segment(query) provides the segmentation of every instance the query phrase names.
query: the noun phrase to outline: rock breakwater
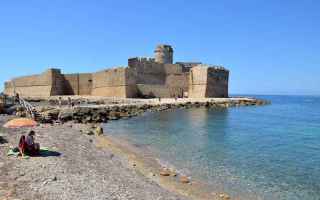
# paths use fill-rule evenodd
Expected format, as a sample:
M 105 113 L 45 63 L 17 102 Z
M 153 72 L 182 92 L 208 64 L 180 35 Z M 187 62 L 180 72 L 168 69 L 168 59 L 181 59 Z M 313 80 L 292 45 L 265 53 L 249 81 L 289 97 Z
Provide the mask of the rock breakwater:
M 120 119 L 133 117 L 141 114 L 145 112 L 156 112 L 169 110 L 176 109 L 184 109 L 205 107 L 206 108 L 225 108 L 242 106 L 246 106 L 265 105 L 271 103 L 265 100 L 246 98 L 231 98 L 223 100 L 191 101 L 178 102 L 148 103 L 126 104 L 107 105 L 95 106 L 86 105 L 88 106 L 66 107 L 38 107 L 37 109 L 41 116 L 39 121 L 43 123 L 51 123 L 58 120 L 61 122 L 73 121 L 79 123 L 104 123 L 110 120 L 116 120 Z

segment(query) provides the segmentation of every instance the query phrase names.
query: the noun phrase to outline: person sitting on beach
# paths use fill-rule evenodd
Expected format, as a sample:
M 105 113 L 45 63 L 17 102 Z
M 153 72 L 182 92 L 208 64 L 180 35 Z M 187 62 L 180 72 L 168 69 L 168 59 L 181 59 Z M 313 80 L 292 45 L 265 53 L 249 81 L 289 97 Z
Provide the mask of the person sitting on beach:
M 39 143 L 35 143 L 35 139 L 34 138 L 35 133 L 32 129 L 28 134 L 28 135 L 25 140 L 26 144 L 25 153 L 27 153 L 29 155 L 38 155 L 40 151 L 40 145 Z

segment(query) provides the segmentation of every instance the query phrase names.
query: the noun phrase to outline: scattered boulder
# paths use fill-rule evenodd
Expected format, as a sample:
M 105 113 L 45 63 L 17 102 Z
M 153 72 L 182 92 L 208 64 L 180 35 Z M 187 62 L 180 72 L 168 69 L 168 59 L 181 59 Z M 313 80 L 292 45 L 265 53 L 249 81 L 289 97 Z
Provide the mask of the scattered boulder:
M 220 199 L 225 200 L 230 200 L 231 198 L 228 194 L 222 193 L 220 194 L 219 195 Z
M 60 111 L 57 109 L 50 109 L 52 110 L 48 110 L 41 112 L 40 111 L 41 118 L 42 116 L 41 122 L 44 123 L 51 123 L 56 120 L 58 120 L 59 115 Z
M 63 122 L 65 122 L 73 119 L 73 109 L 65 109 L 61 110 L 58 116 L 58 119 Z
M 120 115 L 121 118 L 129 118 L 130 116 L 128 112 L 124 111 L 125 112 L 121 112 Z
M 180 178 L 180 182 L 183 183 L 189 183 L 190 181 L 190 179 L 186 176 L 181 176 Z
M 169 170 L 164 168 L 165 169 L 161 169 L 160 171 L 160 175 L 163 176 L 170 176 L 170 171 Z
M 85 117 L 84 118 L 82 121 L 84 123 L 88 123 L 92 122 L 92 117 L 89 115 Z
M 109 114 L 108 118 L 111 120 L 116 120 L 120 119 L 120 113 L 117 111 L 111 111 Z
M 173 171 L 172 170 L 170 175 L 174 177 L 178 176 L 177 175 L 177 173 Z
M 95 130 L 95 135 L 97 135 L 98 136 L 103 135 L 103 128 L 101 126 L 97 126 Z
M 57 181 L 57 177 L 55 176 L 53 176 L 52 179 L 52 181 Z
M 84 133 L 88 135 L 94 135 L 94 132 L 91 130 L 86 130 Z

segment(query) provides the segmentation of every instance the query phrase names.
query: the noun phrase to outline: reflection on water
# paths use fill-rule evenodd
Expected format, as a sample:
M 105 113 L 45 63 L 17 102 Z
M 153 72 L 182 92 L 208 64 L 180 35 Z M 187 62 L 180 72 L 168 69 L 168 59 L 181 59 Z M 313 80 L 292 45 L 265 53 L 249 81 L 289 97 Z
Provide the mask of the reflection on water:
M 264 96 L 273 102 L 271 106 L 234 108 L 226 109 L 208 109 L 200 108 L 196 109 L 180 110 L 146 114 L 140 117 L 108 123 L 106 127 L 107 133 L 117 137 L 124 137 L 139 145 L 149 145 L 151 151 L 163 160 L 167 160 L 172 164 L 185 173 L 201 179 L 212 184 L 216 190 L 223 190 L 240 199 L 258 199 L 257 195 L 263 199 L 275 199 L 294 200 L 299 199 L 316 200 L 320 199 L 320 123 L 320 97 L 271 96 Z

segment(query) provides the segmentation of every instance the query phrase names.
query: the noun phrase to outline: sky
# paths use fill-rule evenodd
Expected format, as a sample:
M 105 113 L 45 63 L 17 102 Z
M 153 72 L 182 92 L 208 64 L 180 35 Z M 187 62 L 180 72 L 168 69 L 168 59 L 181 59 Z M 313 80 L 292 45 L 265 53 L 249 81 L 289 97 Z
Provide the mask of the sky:
M 128 57 L 143 56 L 153 56 L 153 50 L 157 44 L 171 44 L 174 49 L 174 61 L 200 61 L 207 64 L 222 65 L 230 70 L 229 85 L 230 94 L 297 94 L 320 95 L 320 0 L 199 0 L 195 1 L 171 0 L 152 1 L 142 0 L 89 0 L 14 0 L 8 1 L 0 0 L 0 91 L 3 91 L 3 82 L 14 77 L 40 73 L 50 67 L 57 67 L 62 69 L 63 73 L 84 72 L 92 72 L 115 66 L 126 66 Z

